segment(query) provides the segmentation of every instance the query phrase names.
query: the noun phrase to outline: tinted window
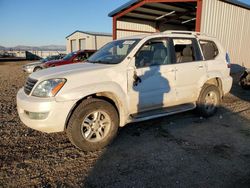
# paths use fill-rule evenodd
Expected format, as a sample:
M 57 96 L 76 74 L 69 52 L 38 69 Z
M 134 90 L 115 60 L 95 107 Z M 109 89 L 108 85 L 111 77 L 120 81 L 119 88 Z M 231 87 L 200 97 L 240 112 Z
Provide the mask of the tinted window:
M 137 68 L 142 67 L 152 66 L 156 65 L 160 65 L 169 64 L 170 62 L 170 58 L 168 54 L 170 54 L 169 51 L 168 43 L 167 39 L 154 39 L 145 43 L 142 48 L 138 51 L 135 58 L 137 58 L 136 59 L 135 63 Z
M 197 48 L 197 42 L 193 39 L 175 38 L 177 39 L 173 39 L 173 44 L 175 53 L 176 63 L 181 63 L 197 61 L 201 60 L 200 54 Z
M 205 60 L 211 60 L 215 58 L 218 54 L 218 49 L 215 43 L 211 41 L 200 40 L 200 44 L 203 54 Z

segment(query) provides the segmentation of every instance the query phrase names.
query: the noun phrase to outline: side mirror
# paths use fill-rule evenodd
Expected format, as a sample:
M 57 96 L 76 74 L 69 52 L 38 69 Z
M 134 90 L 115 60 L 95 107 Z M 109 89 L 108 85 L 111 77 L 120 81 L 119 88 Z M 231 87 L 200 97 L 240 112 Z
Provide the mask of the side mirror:
M 134 80 L 133 85 L 136 86 L 140 83 L 142 82 L 141 78 L 138 76 L 136 71 L 134 71 L 134 75 L 133 78 Z
M 137 71 L 135 64 L 135 57 L 128 57 L 128 60 L 130 60 L 129 64 L 129 68 L 127 69 L 131 72 L 130 76 L 132 76 L 133 84 L 133 86 L 137 86 L 138 84 L 142 82 L 141 78 L 138 76 Z

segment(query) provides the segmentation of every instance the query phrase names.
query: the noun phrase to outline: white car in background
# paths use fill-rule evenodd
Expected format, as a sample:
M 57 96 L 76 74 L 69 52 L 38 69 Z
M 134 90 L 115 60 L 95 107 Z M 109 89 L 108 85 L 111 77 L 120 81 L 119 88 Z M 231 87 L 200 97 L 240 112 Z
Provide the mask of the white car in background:
M 38 71 L 43 69 L 43 67 L 44 69 L 43 64 L 47 62 L 47 61 L 56 60 L 62 59 L 65 55 L 61 54 L 57 55 L 49 56 L 45 58 L 40 60 L 40 61 L 29 63 L 23 66 L 22 68 L 24 72 L 30 73 Z
M 222 99 L 230 90 L 232 85 L 232 78 L 230 74 L 230 67 L 229 56 L 216 38 L 193 32 L 183 31 L 168 31 L 168 32 L 124 38 L 108 43 L 88 59 L 85 63 L 67 65 L 43 70 L 30 75 L 25 85 L 17 94 L 17 106 L 19 115 L 23 123 L 29 127 L 47 133 L 66 131 L 69 139 L 74 145 L 83 150 L 90 151 L 97 150 L 109 144 L 115 136 L 119 127 L 124 127 L 127 123 L 142 121 L 191 110 L 196 108 L 200 115 L 208 117 L 214 114 Z

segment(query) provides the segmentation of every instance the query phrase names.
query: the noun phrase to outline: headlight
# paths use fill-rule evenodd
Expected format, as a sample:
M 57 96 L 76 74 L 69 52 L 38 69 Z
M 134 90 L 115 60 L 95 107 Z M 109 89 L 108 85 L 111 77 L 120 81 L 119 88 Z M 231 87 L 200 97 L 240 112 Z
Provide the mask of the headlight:
M 22 66 L 24 67 L 22 68 L 29 69 L 33 66 L 27 65 L 26 66 Z
M 57 78 L 59 79 L 52 79 L 43 81 L 38 84 L 34 90 L 32 94 L 32 96 L 41 97 L 52 97 L 56 95 L 66 82 L 66 79 L 62 79 Z

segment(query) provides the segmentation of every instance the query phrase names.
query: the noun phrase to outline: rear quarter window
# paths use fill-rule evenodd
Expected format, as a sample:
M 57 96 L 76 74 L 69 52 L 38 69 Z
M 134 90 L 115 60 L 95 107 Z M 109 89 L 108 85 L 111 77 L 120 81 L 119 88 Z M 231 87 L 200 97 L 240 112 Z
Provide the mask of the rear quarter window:
M 218 48 L 214 42 L 212 41 L 202 40 L 198 41 L 200 42 L 200 44 L 205 61 L 206 60 L 211 60 L 215 59 L 218 55 L 219 53 Z

